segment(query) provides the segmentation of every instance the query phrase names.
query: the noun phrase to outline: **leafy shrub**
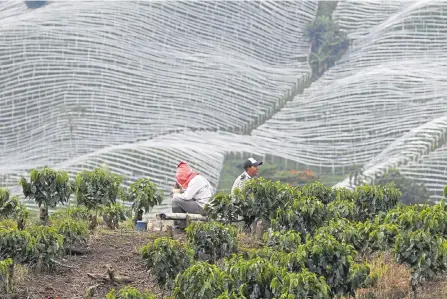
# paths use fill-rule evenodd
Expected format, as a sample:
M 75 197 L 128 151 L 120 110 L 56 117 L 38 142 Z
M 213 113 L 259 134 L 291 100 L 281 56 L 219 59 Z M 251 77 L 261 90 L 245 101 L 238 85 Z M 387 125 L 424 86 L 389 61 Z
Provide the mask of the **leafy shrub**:
M 285 268 L 292 272 L 298 273 L 306 268 L 310 271 L 326 278 L 327 283 L 330 287 L 330 296 L 341 295 L 352 295 L 360 284 L 361 276 L 366 280 L 369 274 L 369 267 L 355 267 L 354 259 L 355 253 L 353 246 L 338 242 L 333 236 L 326 234 L 317 234 L 312 238 L 308 238 L 306 243 L 298 247 L 296 251 L 289 254 L 278 261 L 281 267 Z M 351 277 L 357 278 L 355 282 L 350 280 Z M 361 271 L 358 273 L 352 273 L 355 271 Z
M 208 255 L 210 261 L 214 262 L 218 259 L 228 256 L 235 252 L 237 248 L 237 231 L 233 226 L 221 224 L 217 222 L 193 222 L 188 226 L 186 230 L 188 242 L 195 251 L 197 256 L 202 255 Z
M 351 201 L 345 200 L 336 200 L 334 201 L 333 201 L 327 205 L 328 215 L 328 219 L 339 218 L 343 218 L 351 220 L 355 220 L 356 212 L 355 204 Z
M 279 182 L 273 182 L 260 178 L 258 179 L 252 179 L 245 183 L 243 189 L 239 192 L 235 192 L 235 200 L 240 203 L 240 209 L 243 217 L 249 221 L 253 221 L 256 219 L 261 219 L 267 223 L 269 223 L 272 215 L 277 208 L 282 207 L 287 203 L 291 202 L 298 192 L 298 188 L 289 187 L 286 185 Z
M 171 287 L 172 283 L 176 276 L 190 266 L 193 259 L 194 254 L 193 250 L 189 249 L 178 241 L 167 238 L 159 238 L 152 242 L 151 242 L 144 246 L 141 251 L 143 260 L 154 276 L 158 284 L 164 287 L 166 286 Z
M 300 273 L 290 273 L 283 270 L 280 276 L 275 277 L 271 282 L 270 287 L 273 293 L 276 298 L 330 298 L 330 289 L 323 277 L 317 277 L 317 275 L 304 268 Z
M 33 239 L 28 231 L 21 231 L 14 229 L 4 229 L 0 228 L 0 259 L 12 258 L 15 262 L 20 263 L 28 261 L 33 252 L 35 244 L 35 240 Z
M 411 282 L 413 289 L 419 284 L 427 279 L 431 279 L 437 274 L 447 269 L 447 241 L 443 238 L 429 233 L 422 230 L 418 230 L 413 232 L 403 232 L 396 237 L 394 252 L 398 263 L 406 263 L 411 267 L 412 271 Z
M 13 269 L 13 260 L 10 258 L 4 260 L 0 260 L 0 291 L 1 293 L 5 293 L 7 294 L 12 292 Z
M 150 295 L 146 292 L 142 293 L 138 290 L 132 287 L 128 286 L 118 291 L 117 295 L 115 289 L 113 289 L 106 295 L 106 299 L 156 299 L 156 295 Z
M 317 199 L 324 204 L 327 204 L 334 200 L 334 194 L 333 190 L 329 187 L 326 186 L 319 182 L 314 182 L 310 184 L 307 184 L 301 187 L 301 193 L 302 197 L 312 198 L 316 198 Z
M 220 192 L 213 197 L 209 203 L 205 207 L 205 211 L 210 218 L 214 220 L 218 220 L 225 224 L 230 224 L 238 220 L 238 217 L 243 215 L 242 210 L 242 205 L 239 198 L 233 199 L 230 194 L 224 192 Z
M 274 216 L 271 219 L 271 228 L 276 231 L 282 231 L 295 230 L 303 236 L 306 236 L 308 232 L 308 229 L 303 216 L 299 211 L 291 209 L 287 206 L 286 208 L 278 208 L 275 212 Z
M 337 218 L 330 220 L 326 226 L 323 226 L 318 229 L 315 234 L 318 235 L 326 234 L 332 236 L 339 242 L 353 245 L 355 249 L 361 249 L 365 246 L 365 242 L 369 239 L 368 238 L 369 231 L 365 232 L 361 223 L 357 224 L 346 219 L 342 218 L 338 219 Z
M 241 256 L 235 256 L 230 259 L 225 261 L 225 271 L 231 278 L 233 282 L 235 290 L 240 290 L 242 295 L 248 298 L 273 298 L 274 296 L 270 286 L 272 280 L 278 276 L 280 272 L 279 268 L 271 264 L 268 260 L 258 257 L 252 259 L 246 260 Z
M 90 214 L 89 210 L 85 207 L 83 206 L 79 206 L 75 207 L 71 206 L 63 210 L 52 213 L 50 217 L 50 220 L 54 220 L 70 218 L 74 220 L 88 220 L 90 215 Z
M 163 200 L 163 192 L 157 189 L 156 185 L 151 182 L 148 178 L 140 178 L 135 182 L 131 184 L 126 192 L 122 192 L 122 200 L 133 202 L 132 209 L 137 216 L 143 213 L 140 212 L 149 213 L 150 209 L 157 205 L 161 204 Z M 141 220 L 137 218 L 133 221 Z
M 276 250 L 282 251 L 289 252 L 296 250 L 301 243 L 301 239 L 300 234 L 295 231 L 291 230 L 289 231 L 277 232 L 270 229 L 264 233 L 264 241 L 266 246 L 271 247 Z
M 37 265 L 41 262 L 43 267 L 45 266 L 51 269 L 54 265 L 54 261 L 53 259 L 58 257 L 62 254 L 64 237 L 58 233 L 56 228 L 48 226 L 31 226 L 28 230 L 35 243 L 32 249 L 30 258 L 30 262 Z
M 41 220 L 46 221 L 48 218 L 48 208 L 55 208 L 58 203 L 64 204 L 68 201 L 73 191 L 73 184 L 69 180 L 68 173 L 63 171 L 56 171 L 45 167 L 43 170 L 39 171 L 35 169 L 31 170 L 30 175 L 30 180 L 29 184 L 23 176 L 18 183 L 22 186 L 23 193 L 25 197 L 35 201 L 39 207 L 43 207 L 43 214 L 41 214 Z
M 274 230 L 295 230 L 305 237 L 309 233 L 313 233 L 317 228 L 323 225 L 327 218 L 327 209 L 323 203 L 315 198 L 301 197 L 295 199 L 291 202 L 287 203 L 283 208 L 278 208 L 271 220 L 271 225 Z
M 127 220 L 126 219 L 126 209 L 123 204 L 118 203 L 114 203 L 107 206 L 102 209 L 103 219 L 106 224 L 108 228 L 113 229 L 119 228 L 119 222 Z
M 56 229 L 58 234 L 62 235 L 64 238 L 64 247 L 67 248 L 74 246 L 81 246 L 86 245 L 89 235 L 88 225 L 86 221 L 76 221 L 70 218 L 66 218 L 68 219 L 54 220 L 52 222 L 52 226 Z
M 354 193 L 354 201 L 356 205 L 356 211 L 358 221 L 372 220 L 377 214 L 381 213 L 385 213 L 396 206 L 402 194 L 399 190 L 389 185 L 383 187 L 381 186 L 361 186 L 357 187 Z
M 208 299 L 217 298 L 227 290 L 231 290 L 231 279 L 221 270 L 217 266 L 209 264 L 205 262 L 200 262 L 191 266 L 177 276 L 175 282 L 173 294 L 178 299 L 188 299 L 192 298 L 199 299 Z
M 0 188 L 0 219 L 7 219 L 11 218 L 16 220 L 18 229 L 23 230 L 25 226 L 25 223 L 29 216 L 29 212 L 28 212 L 26 207 L 21 204 L 17 196 L 11 197 L 9 189 L 4 188 Z
M 78 204 L 84 206 L 89 210 L 96 210 L 101 206 L 105 206 L 116 202 L 116 199 L 118 195 L 121 181 L 121 178 L 110 172 L 100 169 L 96 169 L 92 171 L 84 171 L 76 175 L 76 196 Z

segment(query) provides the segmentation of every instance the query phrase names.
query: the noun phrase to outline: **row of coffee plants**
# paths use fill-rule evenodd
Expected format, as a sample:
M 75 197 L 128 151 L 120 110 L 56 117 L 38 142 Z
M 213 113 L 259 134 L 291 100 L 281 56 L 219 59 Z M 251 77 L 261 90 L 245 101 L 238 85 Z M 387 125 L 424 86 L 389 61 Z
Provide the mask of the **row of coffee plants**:
M 45 270 L 52 270 L 56 264 L 64 266 L 60 261 L 64 254 L 81 253 L 88 241 L 91 231 L 99 225 L 97 217 L 100 212 L 105 224 L 110 228 L 114 229 L 118 227 L 120 222 L 126 219 L 127 212 L 122 204 L 117 202 L 118 197 L 124 200 L 133 201 L 133 210 L 137 215 L 160 203 L 162 199 L 162 193 L 157 190 L 156 186 L 147 179 L 141 179 L 134 183 L 126 190 L 120 186 L 121 178 L 110 172 L 99 169 L 79 173 L 72 182 L 66 172 L 46 168 L 41 170 L 31 170 L 29 180 L 21 178 L 20 183 L 25 197 L 36 202 L 41 209 L 40 222 L 29 218 L 30 214 L 22 204 L 17 196 L 11 196 L 9 189 L 0 189 L 0 292 L 11 292 L 15 264 L 23 264 L 38 272 Z M 76 194 L 77 206 L 72 206 L 49 215 L 48 210 L 62 204 L 66 204 L 72 194 Z
M 336 295 L 353 295 L 356 289 L 367 285 L 371 282 L 368 265 L 355 263 L 356 253 L 353 246 L 337 241 L 333 236 L 322 234 L 302 241 L 298 233 L 294 232 L 285 233 L 291 240 L 280 240 L 281 236 L 274 233 L 266 236 L 268 247 L 247 252 L 237 246 L 237 230 L 231 225 L 225 225 L 213 221 L 208 223 L 192 223 L 187 228 L 187 244 L 167 238 L 159 238 L 143 247 L 142 257 L 147 267 L 162 289 L 171 291 L 174 298 L 308 298 L 331 298 Z
M 77 174 L 74 181 L 70 180 L 69 176 L 67 172 L 45 168 L 41 170 L 33 169 L 30 174 L 29 182 L 26 178 L 22 177 L 19 182 L 22 187 L 25 198 L 35 201 L 41 210 L 40 217 L 43 222 L 48 221 L 48 212 L 49 208 L 54 208 L 61 203 L 63 205 L 69 202 L 71 195 L 75 194 L 78 205 L 86 208 L 90 213 L 90 226 L 95 227 L 98 221 L 97 217 L 100 212 L 108 227 L 113 229 L 118 227 L 118 223 L 126 219 L 126 212 L 124 206 L 116 202 L 118 198 L 124 201 L 133 202 L 132 211 L 136 216 L 136 220 L 141 220 L 142 212 L 147 212 L 156 205 L 160 204 L 163 198 L 163 194 L 148 178 L 142 178 L 132 184 L 126 189 L 121 186 L 121 177 L 116 175 L 109 171 L 105 171 L 99 168 L 91 171 L 83 171 Z
M 283 184 L 260 179 L 250 181 L 244 188 L 233 196 L 223 193 L 216 195 L 207 209 L 211 217 L 225 224 L 213 221 L 208 223 L 192 223 L 187 229 L 187 245 L 168 238 L 159 238 L 142 249 L 142 257 L 151 273 L 163 289 L 170 291 L 174 298 L 329 298 L 354 295 L 357 289 L 371 287 L 378 279 L 377 274 L 371 274 L 369 265 L 362 262 L 362 257 L 377 251 L 392 251 L 397 262 L 406 264 L 413 270 L 410 282 L 414 290 L 424 281 L 435 277 L 447 269 L 447 252 L 446 229 L 447 211 L 444 202 L 431 206 L 425 205 L 404 206 L 399 203 L 401 192 L 391 186 L 361 186 L 352 191 L 344 189 L 334 189 L 315 183 L 301 187 L 289 187 Z M 260 220 L 265 221 L 264 247 L 259 249 L 238 248 L 234 223 L 241 219 L 247 224 Z

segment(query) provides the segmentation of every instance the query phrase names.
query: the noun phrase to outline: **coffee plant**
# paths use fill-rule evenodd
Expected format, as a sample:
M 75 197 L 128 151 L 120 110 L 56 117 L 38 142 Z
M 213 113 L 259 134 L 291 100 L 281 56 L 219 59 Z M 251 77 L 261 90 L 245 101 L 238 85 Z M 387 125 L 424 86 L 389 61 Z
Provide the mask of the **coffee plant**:
M 242 204 L 239 196 L 235 196 L 237 197 L 233 199 L 231 195 L 224 192 L 220 192 L 213 197 L 209 203 L 205 207 L 205 211 L 210 218 L 214 220 L 217 220 L 225 224 L 232 224 L 238 220 L 239 216 L 243 216 L 242 210 Z
M 192 222 L 186 229 L 186 231 L 188 242 L 195 251 L 197 256 L 208 257 L 207 261 L 214 262 L 219 259 L 230 255 L 237 251 L 237 231 L 232 225 L 224 225 L 214 221 L 212 222 Z
M 103 215 L 103 219 L 109 229 L 115 229 L 119 228 L 119 222 L 127 220 L 126 219 L 126 209 L 123 204 L 118 203 L 114 203 L 104 207 L 101 211 Z
M 141 293 L 139 290 L 129 286 L 127 286 L 117 292 L 113 289 L 106 295 L 106 299 L 156 299 L 156 295 L 151 295 L 145 291 L 145 292 Z
M 399 189 L 394 188 L 390 185 L 386 185 L 385 187 L 379 186 L 361 186 L 357 187 L 354 193 L 354 201 L 356 205 L 356 211 L 358 221 L 372 220 L 377 215 L 381 213 L 385 213 L 396 206 L 398 202 L 402 195 Z
M 418 230 L 413 232 L 403 232 L 396 237 L 394 252 L 398 263 L 406 263 L 412 268 L 411 283 L 414 290 L 422 281 L 434 278 L 436 274 L 440 273 L 447 269 L 447 241 L 442 237 L 434 235 L 422 230 Z
M 234 290 L 240 290 L 242 295 L 248 298 L 266 298 L 264 299 L 274 298 L 274 295 L 270 286 L 272 280 L 278 276 L 280 272 L 279 268 L 273 265 L 267 260 L 259 257 L 247 260 L 246 260 L 241 256 L 234 256 L 230 259 L 225 261 L 224 265 L 225 271 L 231 278 L 234 285 Z
M 18 263 L 22 263 L 28 261 L 31 257 L 35 249 L 35 241 L 32 237 L 28 231 L 20 231 L 15 229 L 7 228 L 0 228 L 0 259 L 4 259 L 11 258 L 14 262 Z
M 76 175 L 76 197 L 78 205 L 85 206 L 90 211 L 95 211 L 96 215 L 92 216 L 90 220 L 90 226 L 92 227 L 96 225 L 97 221 L 97 216 L 100 209 L 105 206 L 109 206 L 115 203 L 120 189 L 121 178 L 110 172 L 100 169 L 96 169 L 92 171 L 84 171 Z
M 15 219 L 17 223 L 17 228 L 21 230 L 25 229 L 25 223 L 29 216 L 29 213 L 26 207 L 21 204 L 17 196 L 11 197 L 9 189 L 0 188 L 0 219 Z
M 331 202 L 327 205 L 328 219 L 339 218 L 343 218 L 351 220 L 355 220 L 356 216 L 356 209 L 355 205 L 352 201 L 344 200 L 336 200 Z
M 216 265 L 212 265 L 205 262 L 200 262 L 191 266 L 177 276 L 175 280 L 174 289 L 173 293 L 176 299 L 188 299 L 192 298 L 199 299 L 212 299 L 217 298 L 227 290 L 231 290 L 232 288 L 231 280 L 226 273 L 219 269 Z
M 22 188 L 25 197 L 35 201 L 41 209 L 40 219 L 45 222 L 48 220 L 48 208 L 55 208 L 57 204 L 64 204 L 69 201 L 70 196 L 73 191 L 73 184 L 69 179 L 68 173 L 63 171 L 57 171 L 49 168 L 45 168 L 41 170 L 32 169 L 30 173 L 30 180 L 29 184 L 23 176 L 19 182 Z
M 147 213 L 155 206 L 160 204 L 163 200 L 163 191 L 158 189 L 157 186 L 150 181 L 149 178 L 140 178 L 135 182 L 130 185 L 127 191 L 122 191 L 121 199 L 126 201 L 133 202 L 132 209 L 136 216 L 134 220 L 134 223 L 142 219 L 143 212 Z
M 329 187 L 326 186 L 321 183 L 317 182 L 312 182 L 314 183 L 307 184 L 301 187 L 301 191 L 302 197 L 312 198 L 312 197 L 317 199 L 324 204 L 328 204 L 329 203 L 335 199 L 333 190 Z
M 271 228 L 276 231 L 283 231 L 294 230 L 298 232 L 302 236 L 306 236 L 309 230 L 304 218 L 300 211 L 291 208 L 289 203 L 285 208 L 278 208 L 275 213 L 271 219 Z
M 315 234 L 318 235 L 325 234 L 333 236 L 338 242 L 343 243 L 349 244 L 353 245 L 355 249 L 359 250 L 364 248 L 365 243 L 368 239 L 369 231 L 365 231 L 363 228 L 362 223 L 355 223 L 347 219 L 341 218 L 334 218 L 325 226 L 320 227 Z
M 287 231 L 274 231 L 270 229 L 266 232 L 265 232 L 263 237 L 265 245 L 279 251 L 290 252 L 295 251 L 302 242 L 300 234 L 293 230 Z
M 145 263 L 147 268 L 150 269 L 151 273 L 155 278 L 158 284 L 164 288 L 166 287 L 171 288 L 173 282 L 177 275 L 185 270 L 192 263 L 195 252 L 178 241 L 167 238 L 159 238 L 152 242 L 151 242 L 142 248 L 141 252 L 143 260 Z
M 35 243 L 31 251 L 30 262 L 38 267 L 46 266 L 48 269 L 52 269 L 54 265 L 54 259 L 60 257 L 63 252 L 64 237 L 60 234 L 58 232 L 56 228 L 48 226 L 33 226 L 27 229 Z M 41 269 L 37 270 L 40 271 Z
M 241 202 L 241 210 L 243 218 L 253 221 L 256 219 L 260 219 L 269 224 L 272 215 L 277 208 L 283 208 L 285 204 L 291 202 L 298 192 L 299 193 L 298 189 L 288 186 L 279 182 L 272 182 L 261 178 L 250 180 L 244 184 L 243 189 L 239 192 L 235 193 L 236 200 Z
M 89 236 L 88 223 L 85 221 L 76 221 L 67 217 L 66 219 L 58 219 L 52 221 L 52 226 L 56 229 L 57 233 L 63 236 L 64 240 L 63 244 L 66 249 L 73 247 L 81 246 L 85 246 L 88 240 Z
M 55 212 L 50 215 L 50 221 L 54 220 L 65 219 L 70 218 L 74 220 L 85 220 L 85 221 L 89 220 L 90 213 L 88 209 L 86 207 L 82 206 L 70 206 L 65 209 L 58 211 Z
M 270 287 L 275 298 L 283 299 L 294 298 L 316 298 L 320 299 L 331 298 L 330 293 L 330 289 L 323 277 L 319 277 L 314 273 L 311 272 L 304 268 L 300 273 L 293 273 L 282 270 L 282 273 L 273 279 L 270 285 Z
M 13 260 L 10 258 L 4 260 L 0 260 L 0 293 L 5 293 L 7 294 L 12 292 L 13 271 L 14 267 Z

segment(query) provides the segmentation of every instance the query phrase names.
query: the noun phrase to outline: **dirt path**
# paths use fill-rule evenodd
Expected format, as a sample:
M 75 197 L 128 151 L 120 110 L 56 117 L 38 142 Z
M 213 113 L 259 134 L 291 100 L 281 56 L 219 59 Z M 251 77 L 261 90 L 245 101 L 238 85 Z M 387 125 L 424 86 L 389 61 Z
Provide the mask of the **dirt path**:
M 72 299 L 84 298 L 86 289 L 99 283 L 88 277 L 87 273 L 98 274 L 105 274 L 108 266 L 112 266 L 115 271 L 115 275 L 126 276 L 133 281 L 129 284 L 141 290 L 147 289 L 155 293 L 158 292 L 145 268 L 139 252 L 141 247 L 157 237 L 161 236 L 161 233 L 134 232 L 106 231 L 96 233 L 91 237 L 88 254 L 80 256 L 68 256 L 62 263 L 74 268 L 67 268 L 58 266 L 55 272 L 47 272 L 39 275 L 31 272 L 21 279 L 15 289 L 24 291 L 19 298 L 40 299 L 49 298 Z M 97 288 L 96 294 L 91 298 L 105 298 L 105 295 L 114 287 L 109 284 L 105 284 Z M 117 285 L 116 289 L 123 287 L 125 285 Z

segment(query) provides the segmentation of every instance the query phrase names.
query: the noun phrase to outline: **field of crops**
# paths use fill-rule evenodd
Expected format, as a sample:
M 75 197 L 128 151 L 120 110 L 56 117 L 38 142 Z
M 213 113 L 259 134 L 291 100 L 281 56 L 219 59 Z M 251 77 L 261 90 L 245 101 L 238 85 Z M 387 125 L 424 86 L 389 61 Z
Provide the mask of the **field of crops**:
M 66 173 L 47 169 L 31 172 L 29 179 L 24 178 L 19 182 L 25 196 L 41 205 L 40 219 L 32 219 L 24 206 L 5 189 L 0 189 L 0 298 L 221 298 L 346 298 L 352 296 L 359 298 L 398 298 L 436 296 L 420 289 L 441 278 L 447 267 L 447 208 L 442 200 L 440 204 L 403 206 L 400 202 L 401 192 L 391 186 L 361 186 L 354 190 L 329 188 L 318 182 L 298 187 L 260 179 L 250 181 L 232 197 L 225 193 L 218 193 L 206 209 L 212 222 L 194 222 L 187 227 L 186 232 L 136 232 L 132 224 L 146 211 L 160 203 L 162 195 L 154 184 L 147 179 L 141 179 L 126 188 L 120 187 L 120 178 L 112 173 L 98 169 L 79 173 L 73 182 Z M 72 193 L 76 194 L 78 206 L 47 215 L 48 209 L 66 201 Z M 130 212 L 116 202 L 117 198 L 133 203 Z M 383 293 L 383 282 L 388 281 L 389 293 Z M 386 262 L 377 258 L 387 256 Z

